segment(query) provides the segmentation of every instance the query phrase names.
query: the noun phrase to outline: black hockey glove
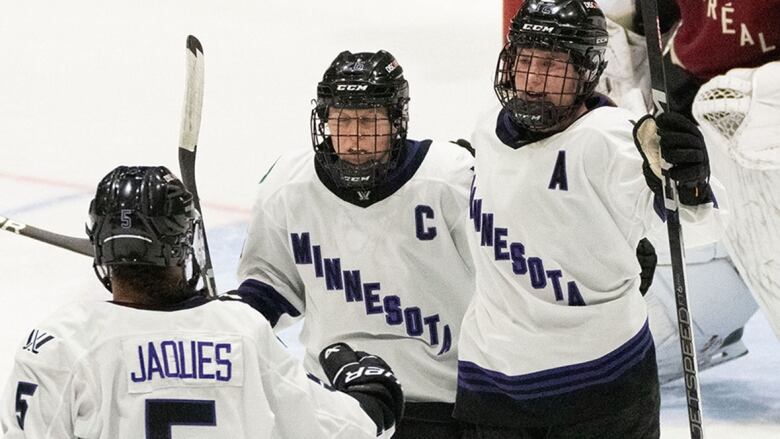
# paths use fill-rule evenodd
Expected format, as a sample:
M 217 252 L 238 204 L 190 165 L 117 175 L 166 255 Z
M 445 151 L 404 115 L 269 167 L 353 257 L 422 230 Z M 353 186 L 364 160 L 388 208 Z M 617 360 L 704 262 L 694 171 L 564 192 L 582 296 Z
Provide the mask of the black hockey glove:
M 361 406 L 376 424 L 379 432 L 389 429 L 401 419 L 404 407 L 404 399 L 401 385 L 388 365 L 379 357 L 362 352 L 354 352 L 351 347 L 344 343 L 336 343 L 323 349 L 319 356 L 319 361 L 324 371 L 334 388 L 351 396 L 358 400 Z
M 667 112 L 655 118 L 647 114 L 637 122 L 634 129 L 634 141 L 644 161 L 643 171 L 647 184 L 658 196 L 663 197 L 661 178 L 661 157 L 672 165 L 668 175 L 678 183 L 679 200 L 683 204 L 693 206 L 713 201 L 709 184 L 710 168 L 705 142 L 701 133 L 695 124 L 680 114 Z
M 639 290 L 644 297 L 652 284 L 654 274 L 657 264 L 657 255 L 654 247 L 647 238 L 643 238 L 639 243 L 636 250 L 637 257 L 641 270 L 640 277 L 641 281 Z

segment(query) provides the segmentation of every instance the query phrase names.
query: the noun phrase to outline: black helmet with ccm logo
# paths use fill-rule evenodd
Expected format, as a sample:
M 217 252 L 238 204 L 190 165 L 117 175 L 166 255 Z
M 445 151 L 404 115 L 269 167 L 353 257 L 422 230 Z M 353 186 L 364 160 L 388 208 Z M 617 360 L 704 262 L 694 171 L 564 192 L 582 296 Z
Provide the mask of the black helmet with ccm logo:
M 403 69 L 393 55 L 385 50 L 355 53 L 348 51 L 341 52 L 327 69 L 318 85 L 316 105 L 311 114 L 311 130 L 313 146 L 319 163 L 329 174 L 337 186 L 353 189 L 369 189 L 382 183 L 396 165 L 406 142 L 408 123 L 409 86 L 403 75 Z M 337 134 L 337 127 L 328 125 L 335 119 L 331 113 L 334 109 L 383 109 L 390 126 L 390 149 L 384 157 L 368 158 L 364 163 L 354 164 L 340 159 L 333 146 L 332 136 Z
M 494 86 L 498 98 L 519 125 L 531 131 L 545 131 L 565 128 L 581 105 L 593 92 L 606 65 L 604 58 L 608 40 L 604 14 L 595 1 L 571 0 L 526 0 L 512 20 L 506 44 L 500 55 L 495 77 Z M 524 54 L 540 57 L 539 53 L 553 53 L 556 59 L 563 59 L 566 64 L 567 80 L 572 81 L 564 92 L 554 90 L 546 95 L 546 99 L 531 99 L 516 78 L 523 78 L 524 69 L 528 67 L 518 65 L 525 58 Z M 566 99 L 551 95 L 557 92 L 569 94 Z M 550 76 L 545 83 L 554 83 L 555 76 Z

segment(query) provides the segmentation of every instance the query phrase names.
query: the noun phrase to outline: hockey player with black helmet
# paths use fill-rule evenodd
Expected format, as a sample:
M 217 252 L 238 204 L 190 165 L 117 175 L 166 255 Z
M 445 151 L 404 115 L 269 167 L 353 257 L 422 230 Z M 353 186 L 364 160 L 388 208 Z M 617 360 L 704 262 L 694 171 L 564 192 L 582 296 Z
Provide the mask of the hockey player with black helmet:
M 259 193 L 239 266 L 240 287 L 237 293 L 257 298 L 268 319 L 279 329 L 305 315 L 301 339 L 306 349 L 305 365 L 312 374 L 325 377 L 316 357 L 323 347 L 338 339 L 386 358 L 403 384 L 407 405 L 395 438 L 459 437 L 458 423 L 451 417 L 456 389 L 457 343 L 462 316 L 473 292 L 473 274 L 467 241 L 466 212 L 473 159 L 465 149 L 428 140 L 418 141 L 407 138 L 409 91 L 403 68 L 391 54 L 383 50 L 376 52 L 342 52 L 330 64 L 317 88 L 317 99 L 310 118 L 313 150 L 294 150 L 278 159 L 259 186 Z
M 403 76 L 403 70 L 393 56 L 384 50 L 370 55 L 345 53 L 340 54 L 327 70 L 317 88 L 317 103 L 311 114 L 311 131 L 316 158 L 322 170 L 327 172 L 335 186 L 349 190 L 370 190 L 382 184 L 397 166 L 407 146 L 409 87 Z
M 99 183 L 97 194 L 89 207 L 90 225 L 87 231 L 95 250 L 94 269 L 98 277 L 108 291 L 114 292 L 113 280 L 121 284 L 115 289 L 121 295 L 130 290 L 143 301 L 176 303 L 201 294 L 194 290 L 200 275 L 199 264 L 192 244 L 197 230 L 201 225 L 198 211 L 194 209 L 192 196 L 180 181 L 165 168 L 117 167 Z M 124 282 L 133 282 L 133 288 L 124 288 Z
M 696 127 L 677 114 L 666 113 L 656 118 L 640 118 L 612 105 L 608 98 L 593 91 L 605 67 L 604 54 L 608 39 L 604 17 L 596 2 L 577 0 L 527 0 L 512 21 L 507 43 L 499 55 L 494 86 L 501 107 L 479 125 L 471 141 L 477 151 L 470 203 L 471 239 L 476 275 L 476 294 L 465 315 L 460 340 L 456 417 L 468 423 L 464 438 L 651 438 L 659 436 L 659 392 L 653 340 L 648 327 L 646 306 L 640 291 L 640 268 L 635 253 L 639 241 L 653 228 L 661 227 L 664 214 L 659 165 L 662 156 L 671 165 L 670 176 L 678 182 L 682 217 L 715 235 L 721 231 L 710 183 L 706 148 Z
M 379 357 L 356 351 L 341 342 L 327 347 L 322 354 L 323 367 L 338 393 L 309 376 L 275 336 L 265 318 L 237 296 L 226 295 L 214 300 L 194 288 L 199 274 L 193 240 L 200 222 L 192 197 L 181 181 L 163 167 L 117 167 L 102 179 L 89 209 L 90 221 L 87 231 L 94 250 L 94 265 L 99 278 L 114 297 L 111 301 L 86 301 L 70 305 L 37 326 L 17 353 L 14 368 L 1 400 L 0 423 L 4 438 L 180 438 L 186 428 L 186 437 L 261 438 L 310 438 L 318 437 L 363 438 L 390 437 L 403 409 L 402 389 L 389 368 Z

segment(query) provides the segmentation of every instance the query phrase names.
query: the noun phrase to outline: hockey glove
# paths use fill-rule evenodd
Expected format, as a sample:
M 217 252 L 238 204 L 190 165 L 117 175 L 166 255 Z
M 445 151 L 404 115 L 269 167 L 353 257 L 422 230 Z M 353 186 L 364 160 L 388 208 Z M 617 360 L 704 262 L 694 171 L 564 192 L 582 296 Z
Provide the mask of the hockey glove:
M 697 205 L 712 202 L 712 195 L 709 183 L 710 169 L 708 156 L 703 136 L 695 124 L 680 114 L 667 112 L 654 117 L 646 115 L 637 122 L 634 128 L 634 141 L 644 161 L 643 172 L 648 185 L 656 195 L 663 197 L 661 165 L 661 157 L 672 166 L 669 171 L 670 178 L 677 182 L 680 202 L 686 205 Z
M 657 255 L 654 247 L 647 238 L 643 238 L 638 245 L 636 251 L 638 261 L 641 268 L 640 279 L 641 281 L 639 289 L 644 297 L 652 284 L 654 274 L 657 264 Z
M 319 355 L 319 361 L 324 371 L 334 388 L 349 395 L 358 400 L 362 408 L 375 422 L 379 432 L 390 428 L 401 419 L 404 407 L 404 399 L 401 385 L 388 365 L 379 357 L 362 352 L 355 352 L 346 343 L 336 343 L 325 348 Z

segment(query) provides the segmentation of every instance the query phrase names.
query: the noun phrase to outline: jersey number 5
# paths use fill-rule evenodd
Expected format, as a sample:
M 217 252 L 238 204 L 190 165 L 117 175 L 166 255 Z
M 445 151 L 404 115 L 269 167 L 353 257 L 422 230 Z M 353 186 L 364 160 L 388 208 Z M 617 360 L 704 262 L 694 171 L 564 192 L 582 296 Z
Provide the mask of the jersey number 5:
M 216 419 L 215 402 L 211 400 L 154 399 L 147 399 L 145 409 L 146 439 L 172 439 L 171 427 L 175 425 L 202 426 L 216 426 Z
M 16 395 L 16 412 L 17 422 L 20 429 L 24 430 L 24 422 L 29 406 L 26 397 L 31 397 L 35 392 L 37 388 L 37 384 L 27 382 L 19 381 L 17 386 Z

